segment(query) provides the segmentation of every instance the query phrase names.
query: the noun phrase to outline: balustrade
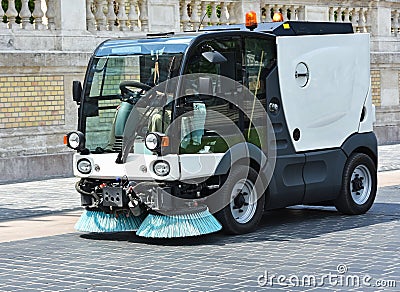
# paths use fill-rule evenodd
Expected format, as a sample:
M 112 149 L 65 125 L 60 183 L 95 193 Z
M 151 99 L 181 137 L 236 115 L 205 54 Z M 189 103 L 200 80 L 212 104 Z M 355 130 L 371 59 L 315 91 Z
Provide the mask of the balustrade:
M 329 0 L 326 6 L 317 6 L 312 1 L 278 1 L 274 2 L 265 0 L 261 0 L 258 13 L 260 13 L 260 20 L 264 22 L 270 22 L 275 12 L 281 12 L 285 20 L 300 21 L 308 20 L 312 21 L 316 19 L 307 18 L 307 9 L 316 7 L 321 10 L 323 21 L 340 22 L 351 22 L 355 32 L 371 32 L 371 8 L 366 4 L 365 6 L 355 5 L 360 3 L 359 1 L 349 2 L 345 2 L 340 6 L 329 6 Z M 198 29 L 201 21 L 202 26 L 224 24 L 232 24 L 240 22 L 244 22 L 244 16 L 241 10 L 241 1 L 230 0 L 224 1 L 190 0 L 180 0 L 180 5 L 181 29 L 185 31 Z M 397 19 L 397 26 L 393 26 L 398 28 L 398 16 Z M 297 4 L 292 3 L 297 2 Z
M 355 32 L 371 32 L 371 25 L 370 21 L 371 17 L 371 11 L 368 6 L 364 7 L 340 6 L 342 7 L 329 7 L 329 21 L 334 22 L 351 22 Z
M 183 31 L 197 30 L 201 26 L 216 25 L 233 24 L 237 23 L 237 18 L 242 16 L 239 7 L 241 1 L 234 0 L 222 1 L 213 1 L 191 0 L 180 0 L 181 18 L 181 27 Z
M 330 1 L 326 0 L 317 2 L 309 0 L 290 1 L 278 0 L 274 1 L 264 0 L 245 1 L 237 0 L 214 1 L 210 0 L 168 0 L 168 5 L 176 5 L 179 15 L 174 16 L 175 23 L 168 23 L 168 27 L 179 27 L 184 31 L 197 30 L 200 26 L 234 24 L 244 22 L 244 13 L 243 9 L 247 9 L 248 5 L 253 5 L 261 21 L 270 22 L 275 12 L 281 12 L 285 20 L 311 21 L 350 22 L 356 32 L 375 32 L 371 28 L 374 22 L 378 21 L 382 22 L 390 20 L 375 17 L 381 1 Z M 151 22 L 160 17 L 154 14 L 156 10 L 162 16 L 163 11 L 151 9 L 153 3 L 160 2 L 153 0 L 86 0 L 86 13 L 80 14 L 83 28 L 86 20 L 86 30 L 93 33 L 112 31 L 122 31 L 145 32 L 151 29 Z M 0 30 L 10 29 L 10 31 L 27 30 L 50 31 L 63 28 L 60 19 L 68 19 L 68 15 L 61 15 L 60 1 L 68 2 L 64 0 L 2 0 L 7 6 L 0 6 L 0 18 L 5 20 L 0 24 Z M 400 36 L 400 1 L 384 1 L 387 5 L 383 8 L 391 11 L 391 32 L 392 36 L 396 37 Z M 388 24 L 379 27 L 388 27 Z
M 330 6 L 327 0 L 326 10 L 321 6 L 317 6 L 309 1 L 297 1 L 297 5 L 292 3 L 296 1 L 278 1 L 274 2 L 268 1 L 262 1 L 260 5 L 261 9 L 261 20 L 267 22 L 272 21 L 273 14 L 276 12 L 281 12 L 285 20 L 306 20 L 308 21 L 319 20 L 334 22 L 351 22 L 355 32 L 371 32 L 371 9 L 367 2 L 364 6 L 360 6 L 361 1 L 356 1 L 352 2 L 348 1 L 343 2 L 340 6 Z M 310 19 L 306 12 L 310 10 L 311 7 L 311 11 L 316 8 L 319 9 L 320 17 L 319 19 Z
M 107 31 L 105 30 L 113 31 L 117 30 L 124 31 L 148 31 L 147 0 L 143 0 L 139 1 L 135 0 L 86 0 L 86 17 L 87 29 L 90 31 Z
M 7 0 L 7 10 L 4 12 L 2 5 L 0 8 L 0 18 L 4 20 L 0 28 L 6 28 L 14 30 L 51 30 L 55 29 L 56 5 L 55 0 L 20 0 L 18 4 L 16 0 Z M 43 9 L 47 12 L 45 14 Z
M 275 4 L 270 4 L 269 5 L 270 1 L 266 1 L 262 3 L 261 4 L 261 20 L 265 22 L 271 22 L 273 17 L 274 13 L 280 12 L 285 20 L 299 21 L 304 20 L 305 20 L 305 6 L 303 5 L 297 5 Z

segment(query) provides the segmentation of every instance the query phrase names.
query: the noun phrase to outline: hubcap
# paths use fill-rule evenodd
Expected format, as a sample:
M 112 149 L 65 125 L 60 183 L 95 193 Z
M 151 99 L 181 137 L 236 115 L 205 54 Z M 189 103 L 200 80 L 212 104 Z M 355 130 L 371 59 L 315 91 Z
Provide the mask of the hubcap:
M 360 165 L 355 168 L 351 177 L 350 186 L 351 195 L 353 200 L 356 204 L 361 205 L 365 203 L 368 199 L 370 195 L 371 191 L 372 183 L 370 171 L 368 169 L 365 165 Z
M 230 207 L 233 218 L 239 223 L 244 224 L 250 221 L 253 217 L 255 213 L 257 206 L 257 193 L 253 183 L 247 179 L 243 179 L 238 181 L 232 189 Z

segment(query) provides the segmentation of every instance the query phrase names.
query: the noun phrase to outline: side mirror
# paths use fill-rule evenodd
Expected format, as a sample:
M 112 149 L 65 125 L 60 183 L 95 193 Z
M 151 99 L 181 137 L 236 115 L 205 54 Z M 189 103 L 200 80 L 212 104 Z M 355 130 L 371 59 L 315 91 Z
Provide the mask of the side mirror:
M 222 55 L 222 54 L 217 51 L 210 51 L 206 52 L 203 52 L 202 55 L 208 62 L 215 64 L 223 63 L 227 62 L 227 61 L 226 57 Z
M 81 99 L 83 88 L 82 90 L 82 85 L 80 81 L 73 81 L 73 87 L 72 91 L 73 95 L 73 101 L 74 101 L 78 104 L 79 104 Z

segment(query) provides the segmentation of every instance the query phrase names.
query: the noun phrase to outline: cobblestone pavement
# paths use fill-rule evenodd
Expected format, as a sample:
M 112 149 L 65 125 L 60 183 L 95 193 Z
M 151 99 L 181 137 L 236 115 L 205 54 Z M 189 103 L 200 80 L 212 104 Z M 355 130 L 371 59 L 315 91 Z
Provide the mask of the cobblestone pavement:
M 137 237 L 134 233 L 94 234 L 73 233 L 4 243 L 0 243 L 0 291 L 265 291 L 270 290 L 305 291 L 400 291 L 400 262 L 399 257 L 400 235 L 400 181 L 398 186 L 384 187 L 379 189 L 376 202 L 369 213 L 359 216 L 343 216 L 330 207 L 293 207 L 266 213 L 257 232 L 239 236 L 227 236 L 220 233 L 194 238 L 170 240 L 154 240 Z M 7 226 L 7 220 L 45 214 L 79 207 L 79 197 L 73 187 L 76 177 L 43 181 L 1 185 L 0 234 L 2 226 Z M 380 171 L 400 169 L 397 154 L 400 149 L 398 145 L 380 146 Z M 297 278 L 306 282 L 296 286 L 278 283 L 278 276 L 289 278 L 295 283 Z M 320 287 L 314 287 L 313 278 Z
M 292 291 L 309 290 L 383 291 L 379 283 L 394 286 L 386 290 L 398 291 L 400 286 L 400 263 L 398 255 L 400 243 L 400 188 L 396 186 L 381 188 L 373 209 L 365 215 L 357 216 L 340 215 L 331 208 L 289 208 L 267 213 L 263 218 L 260 228 L 254 233 L 238 236 L 215 234 L 194 238 L 174 240 L 152 240 L 139 238 L 130 232 L 98 235 L 76 233 L 5 243 L 1 243 L 0 291 L 261 291 L 286 289 Z M 278 284 L 276 277 L 272 285 L 270 278 L 279 275 L 289 278 L 295 283 L 297 277 L 315 278 L 320 287 L 313 287 L 306 283 L 302 288 Z M 343 285 L 335 284 L 343 280 Z M 356 287 L 359 280 L 362 286 Z
M 74 188 L 74 184 L 79 179 L 75 178 L 61 178 L 38 181 L 25 182 L 0 185 L 0 222 L 5 220 L 16 219 L 32 216 L 50 214 L 56 212 L 72 210 L 80 208 L 80 197 Z

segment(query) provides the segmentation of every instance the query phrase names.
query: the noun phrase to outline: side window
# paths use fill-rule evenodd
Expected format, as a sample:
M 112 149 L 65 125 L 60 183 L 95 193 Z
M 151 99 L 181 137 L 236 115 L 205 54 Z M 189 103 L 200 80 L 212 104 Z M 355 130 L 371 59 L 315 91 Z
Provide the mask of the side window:
M 194 74 L 198 73 L 203 74 L 210 74 L 223 76 L 242 83 L 242 65 L 241 42 L 240 38 L 234 38 L 230 37 L 229 39 L 212 39 L 201 42 L 203 43 L 198 44 L 196 49 L 189 58 L 184 74 Z M 216 76 L 212 76 L 212 85 L 213 94 L 231 94 L 232 89 L 231 88 L 228 93 L 225 87 L 224 89 L 224 84 Z M 204 53 L 211 53 L 213 52 L 221 55 L 227 60 L 222 62 L 214 62 L 204 56 Z M 192 89 L 193 93 L 198 93 L 197 87 L 199 83 L 198 80 L 194 80 Z
M 181 153 L 225 152 L 228 149 L 227 142 L 232 143 L 237 140 L 233 130 L 232 124 L 239 125 L 239 109 L 230 101 L 237 97 L 239 89 L 230 83 L 224 82 L 224 77 L 242 82 L 242 60 L 241 39 L 237 37 L 225 39 L 215 39 L 206 40 L 199 44 L 189 57 L 184 74 L 200 74 L 198 75 L 188 76 L 189 80 L 188 84 L 184 84 L 183 93 L 184 94 L 183 103 L 189 104 L 193 104 L 193 116 L 186 117 L 182 118 Z M 209 93 L 208 95 L 200 94 L 205 92 Z
M 266 78 L 269 73 L 276 63 L 276 47 L 274 39 L 250 38 L 246 38 L 244 42 L 245 46 L 244 51 L 245 77 L 245 86 L 254 94 L 254 98 L 258 100 L 262 105 L 262 108 L 255 106 L 256 102 L 246 101 L 244 105 L 247 113 L 250 113 L 250 116 L 244 116 L 244 127 L 248 141 L 258 146 L 261 146 L 261 141 L 265 141 L 264 137 L 260 137 L 260 133 L 265 132 L 254 128 L 253 121 L 258 120 L 263 116 L 266 106 Z
M 241 65 L 241 43 L 240 38 L 232 38 L 227 39 L 214 39 L 206 40 L 199 44 L 198 44 L 196 49 L 189 58 L 189 62 L 185 71 L 185 74 L 196 73 L 208 73 L 219 74 L 237 80 L 241 77 L 236 75 L 240 75 L 240 71 L 235 68 L 236 63 L 237 64 Z M 209 63 L 211 62 L 201 55 L 206 52 L 211 52 L 216 51 L 222 54 L 227 60 L 227 62 L 221 62 L 217 64 Z
M 245 41 L 245 57 L 246 85 L 253 94 L 257 95 L 257 99 L 265 99 L 265 80 L 268 74 L 276 63 L 276 50 L 275 43 L 272 39 L 246 38 Z

